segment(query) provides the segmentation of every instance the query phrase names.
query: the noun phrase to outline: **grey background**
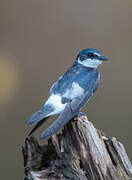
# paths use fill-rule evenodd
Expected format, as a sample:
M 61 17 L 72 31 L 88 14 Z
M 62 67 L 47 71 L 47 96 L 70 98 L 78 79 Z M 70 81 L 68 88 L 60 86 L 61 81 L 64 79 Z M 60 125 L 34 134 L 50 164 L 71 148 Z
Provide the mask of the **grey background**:
M 48 91 L 53 82 L 71 66 L 77 54 L 81 49 L 89 47 L 102 50 L 104 55 L 108 57 L 109 61 L 104 63 L 99 69 L 101 73 L 101 82 L 98 90 L 85 108 L 84 111 L 97 128 L 102 129 L 108 136 L 116 136 L 124 145 L 131 160 L 132 160 L 132 152 L 131 148 L 132 144 L 131 137 L 132 115 L 131 111 L 132 103 L 132 79 L 131 75 L 132 57 L 132 0 L 113 0 L 109 1 L 103 0 L 72 0 L 68 1 L 64 0 L 10 0 L 1 0 L 0 3 L 0 139 L 0 156 L 1 168 L 0 179 L 7 179 L 9 178 L 14 180 L 23 179 L 23 161 L 21 153 L 21 146 L 30 128 L 24 124 L 24 120 L 26 119 L 42 105 L 48 96 Z M 48 126 L 46 123 L 37 134 L 38 135 L 42 130 Z M 52 119 L 48 120 L 50 124 Z

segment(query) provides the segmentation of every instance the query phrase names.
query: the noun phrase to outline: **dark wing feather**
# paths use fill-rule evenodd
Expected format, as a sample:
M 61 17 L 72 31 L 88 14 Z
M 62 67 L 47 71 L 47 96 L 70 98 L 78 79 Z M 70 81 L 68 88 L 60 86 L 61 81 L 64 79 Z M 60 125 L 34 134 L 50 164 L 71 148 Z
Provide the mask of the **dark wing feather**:
M 56 121 L 51 125 L 41 134 L 40 139 L 44 139 L 50 136 L 55 133 L 65 125 L 71 118 L 75 116 L 76 113 L 73 113 L 70 106 L 70 102 L 69 104 L 68 102 L 65 108 Z
M 53 107 L 49 105 L 44 105 L 41 109 L 36 112 L 27 120 L 25 121 L 31 125 L 35 125 L 43 119 L 50 116 L 49 115 L 49 114 L 54 111 Z
M 29 136 L 31 136 L 43 123 L 50 117 L 46 117 L 48 118 L 45 118 L 38 122 L 35 126 L 30 132 L 28 135 Z

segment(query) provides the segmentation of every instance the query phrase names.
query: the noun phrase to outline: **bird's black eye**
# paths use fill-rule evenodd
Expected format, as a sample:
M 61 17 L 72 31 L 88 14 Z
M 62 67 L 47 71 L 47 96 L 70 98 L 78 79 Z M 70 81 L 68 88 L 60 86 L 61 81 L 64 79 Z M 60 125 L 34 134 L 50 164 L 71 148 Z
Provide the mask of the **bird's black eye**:
M 92 59 L 97 58 L 99 56 L 96 54 L 92 53 L 88 53 L 88 57 Z
M 88 53 L 88 57 L 93 58 L 94 56 L 94 54 L 92 53 Z
M 81 60 L 79 61 L 83 61 L 87 59 L 87 56 L 85 55 L 81 55 L 79 59 Z

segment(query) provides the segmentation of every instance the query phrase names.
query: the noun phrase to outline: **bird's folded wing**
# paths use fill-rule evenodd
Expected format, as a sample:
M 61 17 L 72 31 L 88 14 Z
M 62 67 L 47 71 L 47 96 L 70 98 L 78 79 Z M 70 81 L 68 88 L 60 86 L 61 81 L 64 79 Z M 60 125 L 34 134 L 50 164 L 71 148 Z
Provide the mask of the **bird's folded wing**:
M 67 103 L 65 108 L 60 115 L 56 121 L 51 125 L 41 134 L 40 139 L 43 139 L 48 137 L 55 133 L 60 129 L 69 121 L 76 115 L 77 115 L 79 111 L 87 100 L 89 99 L 93 92 L 93 88 L 86 90 L 86 93 L 84 93 L 83 97 L 77 97 L 72 100 L 72 101 Z
M 75 114 L 76 113 L 73 113 L 71 108 L 70 103 L 67 103 L 66 107 L 65 108 L 56 121 L 51 125 L 41 134 L 40 139 L 43 139 L 48 137 L 55 133 L 67 123 Z

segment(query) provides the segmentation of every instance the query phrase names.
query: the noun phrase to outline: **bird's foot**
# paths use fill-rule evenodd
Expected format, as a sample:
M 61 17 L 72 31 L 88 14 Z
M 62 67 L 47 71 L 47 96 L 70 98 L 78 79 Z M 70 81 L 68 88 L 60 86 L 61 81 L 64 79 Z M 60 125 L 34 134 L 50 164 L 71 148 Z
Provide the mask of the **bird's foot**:
M 82 112 L 78 112 L 78 116 L 77 114 L 78 117 L 86 115 Z

